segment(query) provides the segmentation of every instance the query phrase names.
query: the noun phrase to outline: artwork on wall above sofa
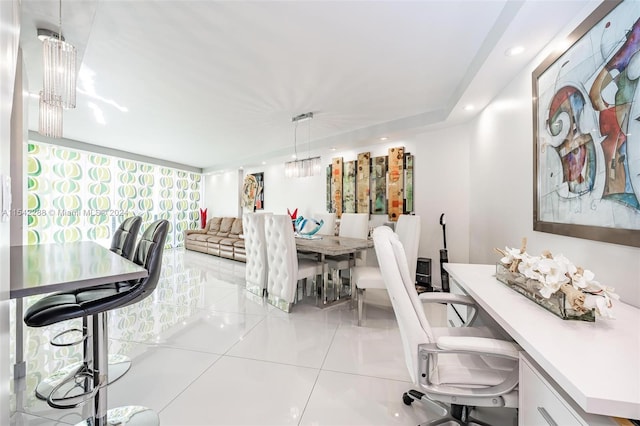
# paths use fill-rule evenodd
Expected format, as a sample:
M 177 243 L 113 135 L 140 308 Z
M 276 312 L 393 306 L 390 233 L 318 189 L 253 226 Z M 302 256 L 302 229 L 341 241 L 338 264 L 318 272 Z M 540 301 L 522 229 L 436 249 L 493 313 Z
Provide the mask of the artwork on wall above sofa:
M 575 43 L 563 52 L 555 52 L 533 71 L 534 151 L 534 230 L 631 246 L 640 247 L 640 120 L 639 64 L 640 60 L 640 10 L 636 1 L 621 2 L 603 2 L 569 37 Z
M 355 161 L 343 161 L 342 157 L 334 158 L 331 165 L 327 166 L 327 211 L 335 212 L 338 218 L 344 212 L 351 212 L 375 214 L 387 214 L 390 221 L 396 221 L 400 214 L 411 213 L 414 208 L 413 155 L 405 152 L 404 147 L 389 148 L 388 155 L 371 158 L 370 152 L 360 153 Z
M 254 206 L 254 210 L 264 210 L 264 172 L 254 173 L 253 175 L 255 178 L 258 186 L 257 187 Z

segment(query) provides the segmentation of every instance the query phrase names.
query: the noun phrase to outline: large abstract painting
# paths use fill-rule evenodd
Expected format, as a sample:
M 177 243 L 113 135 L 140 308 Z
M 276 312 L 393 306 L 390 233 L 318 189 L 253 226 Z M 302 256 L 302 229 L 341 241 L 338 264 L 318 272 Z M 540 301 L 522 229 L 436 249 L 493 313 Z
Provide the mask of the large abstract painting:
M 640 94 L 638 90 L 640 75 L 640 3 L 632 1 L 618 2 L 604 2 L 571 35 L 574 44 L 564 52 L 550 56 L 533 73 L 534 109 L 534 230 L 640 247 Z

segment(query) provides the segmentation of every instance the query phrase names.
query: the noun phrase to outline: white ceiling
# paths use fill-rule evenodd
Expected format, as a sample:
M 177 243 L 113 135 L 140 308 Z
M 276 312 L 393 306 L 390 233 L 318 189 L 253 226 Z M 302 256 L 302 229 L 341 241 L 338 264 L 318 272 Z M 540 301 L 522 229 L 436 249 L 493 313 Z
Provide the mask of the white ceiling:
M 461 107 L 471 102 L 482 108 L 581 10 L 594 2 L 574 0 L 557 1 L 454 0 L 432 1 L 172 1 L 64 0 L 62 13 L 63 35 L 78 48 L 81 62 L 76 108 L 64 112 L 64 137 L 71 139 L 212 170 L 287 158 L 293 151 L 293 116 L 310 111 L 315 115 L 310 125 L 312 151 L 319 154 L 331 147 L 342 148 L 375 143 L 382 136 L 396 138 L 422 131 L 428 126 L 448 125 L 470 119 L 472 114 Z M 22 0 L 22 46 L 31 94 L 41 90 L 41 46 L 36 37 L 36 28 L 58 29 L 58 0 Z M 37 98 L 30 99 L 29 129 L 37 130 Z M 507 57 L 503 52 L 516 44 L 527 48 L 521 56 Z M 306 149 L 308 127 L 306 123 L 298 130 L 298 142 Z M 95 110 L 103 115 L 105 125 L 97 122 Z

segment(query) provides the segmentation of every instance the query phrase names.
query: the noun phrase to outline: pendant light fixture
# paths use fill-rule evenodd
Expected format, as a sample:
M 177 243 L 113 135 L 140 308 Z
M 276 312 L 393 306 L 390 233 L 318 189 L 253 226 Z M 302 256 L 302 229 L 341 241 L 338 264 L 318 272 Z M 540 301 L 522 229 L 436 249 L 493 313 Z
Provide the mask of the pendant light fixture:
M 75 108 L 76 104 L 76 48 L 72 45 L 64 40 L 62 33 L 62 0 L 59 0 L 59 24 L 58 33 L 51 32 L 47 35 L 45 30 L 38 30 L 38 34 L 39 38 L 43 39 L 43 96 L 40 98 L 47 104 L 59 106 L 66 109 Z
M 285 163 L 285 177 L 304 177 L 316 175 L 321 172 L 321 159 L 319 156 L 313 157 L 310 156 L 310 141 L 311 137 L 310 132 L 311 120 L 313 117 L 313 112 L 309 112 L 293 117 L 291 121 L 295 123 L 294 130 L 294 160 Z M 308 121 L 308 145 L 309 155 L 303 159 L 298 159 L 297 146 L 297 129 L 300 121 Z
M 43 99 L 43 94 L 41 90 L 40 94 L 39 107 L 39 120 L 38 133 L 44 136 L 55 138 L 62 138 L 63 116 L 63 109 L 61 106 L 48 104 Z

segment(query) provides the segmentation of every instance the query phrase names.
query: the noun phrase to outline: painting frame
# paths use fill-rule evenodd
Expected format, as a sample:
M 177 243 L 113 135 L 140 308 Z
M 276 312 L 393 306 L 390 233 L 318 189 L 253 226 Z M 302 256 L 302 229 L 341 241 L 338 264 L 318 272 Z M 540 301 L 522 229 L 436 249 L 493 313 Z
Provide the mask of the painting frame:
M 631 114 L 640 104 L 640 88 L 631 73 L 630 60 L 621 68 L 619 56 L 636 54 L 638 47 L 630 41 L 631 37 L 613 38 L 610 34 L 620 35 L 621 29 L 629 27 L 627 35 L 639 29 L 640 17 L 624 16 L 622 10 L 623 0 L 602 2 L 570 35 L 568 48 L 550 54 L 532 73 L 533 109 L 533 229 L 537 231 L 636 247 L 640 247 L 640 179 L 637 169 L 640 165 L 640 132 L 634 132 L 638 114 Z M 623 92 L 628 98 L 620 98 L 621 86 L 628 81 L 632 81 L 634 90 Z M 611 90 L 614 85 L 614 104 L 604 102 L 605 90 Z M 606 124 L 615 121 L 617 134 L 610 145 L 605 145 L 614 133 Z M 621 83 L 617 80 L 623 72 L 626 79 Z M 619 113 L 623 108 L 629 112 L 626 116 Z M 616 177 L 624 183 L 614 185 Z M 632 8 L 627 1 L 624 8 Z

